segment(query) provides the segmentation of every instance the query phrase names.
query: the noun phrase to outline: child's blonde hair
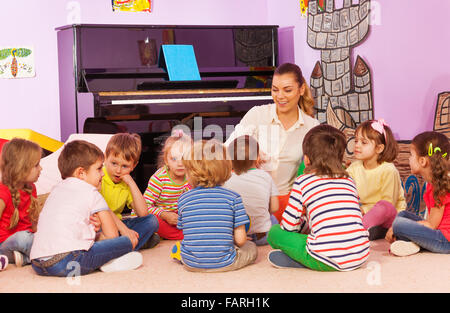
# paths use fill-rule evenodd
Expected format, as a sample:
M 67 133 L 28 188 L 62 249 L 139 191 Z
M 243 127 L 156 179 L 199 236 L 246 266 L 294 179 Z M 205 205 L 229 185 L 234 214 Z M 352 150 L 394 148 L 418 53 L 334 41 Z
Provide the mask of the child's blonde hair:
M 82 140 L 74 140 L 64 145 L 64 146 L 58 159 L 58 167 L 61 174 L 62 180 L 73 176 L 76 169 L 80 167 L 88 171 L 90 167 L 99 160 L 104 160 L 104 155 L 102 151 L 95 145 L 89 142 Z
M 430 160 L 430 164 L 432 176 L 433 198 L 438 205 L 441 205 L 441 201 L 443 196 L 450 192 L 449 162 L 450 152 L 450 148 L 449 139 L 443 134 L 433 131 L 429 131 L 416 135 L 413 139 L 411 144 L 419 157 L 426 157 Z
M 106 157 L 112 154 L 114 156 L 121 156 L 127 161 L 133 161 L 135 165 L 139 162 L 140 154 L 141 156 L 142 146 L 141 139 L 139 135 L 135 133 L 119 133 L 112 136 L 107 145 L 105 152 Z
M 227 157 L 227 152 L 225 146 L 217 140 L 201 140 L 194 142 L 191 151 L 183 156 L 183 165 L 185 166 L 189 179 L 190 183 L 194 188 L 198 186 L 209 187 L 213 187 L 224 184 L 231 176 L 232 165 L 231 161 Z
M 0 170 L 2 174 L 2 183 L 8 187 L 10 191 L 14 208 L 14 211 L 10 222 L 9 229 L 13 229 L 17 226 L 19 219 L 19 213 L 18 209 L 20 204 L 20 195 L 19 190 L 22 190 L 26 192 L 30 195 L 31 201 L 28 211 L 29 218 L 31 223 L 36 223 L 39 216 L 39 208 L 37 200 L 32 194 L 33 186 L 26 183 L 26 179 L 33 167 L 37 165 L 42 156 L 42 150 L 39 145 L 31 141 L 19 138 L 14 138 L 5 144 L 2 149 Z
M 164 143 L 158 157 L 157 163 L 158 169 L 166 165 L 167 165 L 168 156 L 172 149 L 177 149 L 183 155 L 190 152 L 192 144 L 192 140 L 190 136 L 186 135 L 181 129 L 177 129 L 173 131 L 172 135 L 167 138 Z
M 383 162 L 393 162 L 396 158 L 398 154 L 398 144 L 394 137 L 392 132 L 389 126 L 384 123 L 384 120 L 380 119 L 381 120 L 369 120 L 362 123 L 357 127 L 355 131 L 355 135 L 359 133 L 363 136 L 371 140 L 374 140 L 376 145 L 382 144 L 384 145 L 384 149 L 379 155 L 377 159 L 378 164 L 381 164 Z M 375 128 L 379 125 L 381 132 Z
M 336 178 L 349 176 L 343 166 L 343 159 L 346 146 L 346 138 L 343 132 L 332 126 L 325 124 L 321 124 L 309 130 L 305 136 L 302 144 L 303 154 L 309 158 L 311 164 L 305 168 L 304 173 L 314 173 L 315 175 L 322 176 L 334 177 Z

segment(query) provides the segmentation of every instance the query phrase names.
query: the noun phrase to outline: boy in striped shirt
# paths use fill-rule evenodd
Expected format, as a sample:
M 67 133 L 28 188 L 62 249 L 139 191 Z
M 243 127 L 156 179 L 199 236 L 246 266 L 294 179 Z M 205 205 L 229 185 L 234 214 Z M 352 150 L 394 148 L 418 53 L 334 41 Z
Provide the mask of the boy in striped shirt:
M 187 270 L 197 272 L 219 272 L 236 270 L 252 263 L 257 259 L 257 249 L 255 243 L 248 241 L 245 226 L 249 221 L 243 204 L 240 195 L 221 186 L 231 175 L 231 161 L 227 159 L 225 146 L 214 140 L 207 141 L 203 140 L 195 142 L 191 153 L 183 158 L 183 163 L 186 168 L 189 182 L 195 188 L 180 196 L 178 203 L 178 228 L 183 230 L 184 236 L 180 248 L 181 259 L 184 266 Z
M 297 178 L 291 191 L 289 202 L 285 211 L 282 216 L 281 225 L 274 225 L 269 232 L 268 241 L 273 248 L 282 250 L 271 251 L 268 257 L 270 262 L 277 267 L 307 267 L 314 270 L 323 271 L 346 271 L 358 268 L 368 259 L 370 246 L 367 233 L 362 224 L 362 217 L 359 205 L 358 196 L 354 181 L 349 177 L 342 164 L 346 144 L 345 135 L 334 127 L 327 125 L 319 125 L 310 130 L 305 137 L 303 143 L 304 161 L 306 166 L 305 173 Z

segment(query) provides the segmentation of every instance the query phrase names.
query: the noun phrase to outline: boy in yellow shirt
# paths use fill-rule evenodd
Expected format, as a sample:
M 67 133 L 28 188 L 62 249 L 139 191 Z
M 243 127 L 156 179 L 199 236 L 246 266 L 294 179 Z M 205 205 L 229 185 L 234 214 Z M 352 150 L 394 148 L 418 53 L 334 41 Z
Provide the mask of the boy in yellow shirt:
M 104 175 L 102 181 L 101 193 L 110 208 L 114 213 L 114 219 L 119 231 L 122 236 L 127 236 L 132 242 L 134 250 L 138 250 L 142 248 L 151 248 L 158 244 L 160 240 L 159 236 L 155 233 L 159 227 L 158 222 L 155 216 L 148 213 L 147 206 L 142 194 L 130 174 L 138 163 L 141 151 L 141 140 L 138 134 L 120 133 L 113 136 L 109 141 L 105 150 Z M 125 204 L 136 213 L 137 217 L 127 219 L 123 219 L 121 214 L 125 208 Z

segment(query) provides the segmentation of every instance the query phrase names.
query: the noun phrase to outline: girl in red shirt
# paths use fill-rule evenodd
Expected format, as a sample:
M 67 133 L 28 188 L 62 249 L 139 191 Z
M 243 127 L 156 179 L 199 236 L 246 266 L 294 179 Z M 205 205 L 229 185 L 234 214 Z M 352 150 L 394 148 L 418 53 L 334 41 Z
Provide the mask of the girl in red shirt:
M 42 149 L 35 143 L 24 139 L 14 138 L 3 146 L 1 157 L 1 163 L 0 167 L 2 183 L 0 183 L 0 254 L 4 254 L 12 264 L 13 260 L 18 267 L 30 263 L 29 255 L 39 214 L 36 189 L 34 184 L 39 177 L 41 170 L 40 161 L 42 154 Z
M 449 168 L 450 146 L 448 138 L 443 134 L 432 131 L 428 131 L 418 135 L 412 140 L 411 147 L 411 155 L 409 161 L 412 174 L 422 175 L 427 184 L 426 190 L 423 197 L 429 214 L 425 220 L 413 213 L 405 210 L 399 213 L 394 221 L 393 225 L 386 235 L 386 239 L 392 243 L 390 249 L 391 253 L 398 256 L 406 256 L 419 252 L 422 247 L 430 252 L 450 254 L 450 183 Z

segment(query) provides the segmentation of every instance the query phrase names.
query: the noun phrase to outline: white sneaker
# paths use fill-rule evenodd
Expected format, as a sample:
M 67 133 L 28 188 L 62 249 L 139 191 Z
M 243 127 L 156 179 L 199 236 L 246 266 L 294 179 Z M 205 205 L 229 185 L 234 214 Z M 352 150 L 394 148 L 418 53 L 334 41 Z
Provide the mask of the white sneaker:
M 100 270 L 104 272 L 113 272 L 131 270 L 135 269 L 142 265 L 143 261 L 143 257 L 142 257 L 141 253 L 133 251 L 115 259 L 111 260 L 100 267 Z
M 420 246 L 413 242 L 407 241 L 397 240 L 390 245 L 390 252 L 395 255 L 398 256 L 407 256 L 415 254 L 419 252 L 420 250 Z
M 14 258 L 15 262 L 15 265 L 18 267 L 22 267 L 24 265 L 24 261 L 22 253 L 21 253 L 18 251 L 13 251 Z

